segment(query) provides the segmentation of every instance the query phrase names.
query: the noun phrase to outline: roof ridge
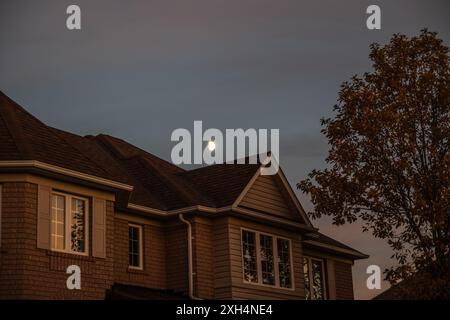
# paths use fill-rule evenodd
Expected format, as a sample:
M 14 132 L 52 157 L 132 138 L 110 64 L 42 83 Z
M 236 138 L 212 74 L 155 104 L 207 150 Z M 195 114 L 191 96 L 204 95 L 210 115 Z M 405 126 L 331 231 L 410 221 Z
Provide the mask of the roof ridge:
M 100 134 L 92 138 L 97 138 L 101 139 L 107 143 L 113 150 L 115 154 L 120 155 L 121 158 L 126 159 L 132 158 L 137 155 L 131 156 L 125 156 L 114 144 L 111 139 L 117 140 L 132 147 L 138 151 L 143 156 L 149 158 L 153 161 L 155 160 L 163 163 L 169 166 L 173 169 L 177 169 L 177 171 L 182 172 L 187 171 L 182 168 L 173 164 L 166 160 L 137 146 L 128 142 L 124 139 L 113 136 L 106 134 Z
M 214 163 L 216 164 L 202 166 L 194 169 L 188 170 L 184 170 L 186 171 L 180 174 L 186 173 L 197 172 L 197 171 L 206 170 L 209 168 L 213 168 L 226 165 L 235 165 L 260 166 L 264 165 L 260 162 L 259 156 L 260 158 L 260 154 L 256 155 L 253 155 L 247 156 L 243 158 L 235 158 L 231 161 L 233 162 Z M 247 162 L 252 158 L 256 158 L 257 162 L 255 163 L 251 163 Z M 239 163 L 237 162 L 241 160 L 243 159 L 246 161 L 243 163 Z

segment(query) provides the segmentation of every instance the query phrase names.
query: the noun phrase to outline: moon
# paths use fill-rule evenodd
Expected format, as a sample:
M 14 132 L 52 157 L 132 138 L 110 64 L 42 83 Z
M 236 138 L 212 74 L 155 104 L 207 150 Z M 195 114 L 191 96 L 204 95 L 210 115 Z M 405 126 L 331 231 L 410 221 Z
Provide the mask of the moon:
M 211 152 L 215 150 L 216 146 L 215 142 L 213 141 L 209 141 L 207 146 L 209 151 Z

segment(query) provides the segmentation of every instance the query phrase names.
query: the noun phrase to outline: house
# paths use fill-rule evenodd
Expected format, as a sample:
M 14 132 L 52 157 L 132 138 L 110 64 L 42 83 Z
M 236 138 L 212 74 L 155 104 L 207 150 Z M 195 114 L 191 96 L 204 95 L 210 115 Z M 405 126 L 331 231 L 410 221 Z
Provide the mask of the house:
M 274 176 L 260 176 L 260 165 L 224 164 L 187 171 L 171 164 L 120 139 L 105 135 L 83 137 L 46 126 L 5 95 L 0 92 L 0 299 L 103 299 L 107 297 L 169 299 L 353 299 L 352 266 L 354 260 L 368 258 L 366 255 L 320 233 L 313 227 L 281 170 Z M 81 290 L 69 290 L 66 283 L 69 276 L 66 269 L 74 264 L 81 270 Z

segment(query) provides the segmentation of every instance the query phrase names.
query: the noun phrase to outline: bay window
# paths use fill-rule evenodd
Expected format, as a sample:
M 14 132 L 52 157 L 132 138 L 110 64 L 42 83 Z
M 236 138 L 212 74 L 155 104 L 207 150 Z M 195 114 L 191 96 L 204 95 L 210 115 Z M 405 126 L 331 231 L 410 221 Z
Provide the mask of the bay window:
M 51 250 L 86 255 L 88 254 L 88 200 L 84 198 L 61 193 L 53 193 L 51 197 Z
M 290 240 L 272 235 L 244 229 L 242 231 L 242 246 L 243 274 L 244 282 L 248 283 L 259 284 L 283 288 L 292 288 L 292 276 Z

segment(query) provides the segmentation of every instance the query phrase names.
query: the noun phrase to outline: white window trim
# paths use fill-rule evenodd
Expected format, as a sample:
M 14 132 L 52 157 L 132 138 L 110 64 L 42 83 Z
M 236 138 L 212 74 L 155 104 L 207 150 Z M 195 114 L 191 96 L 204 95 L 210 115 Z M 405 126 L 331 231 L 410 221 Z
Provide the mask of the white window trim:
M 65 199 L 65 206 L 64 211 L 65 224 L 64 228 L 65 234 L 65 249 L 63 250 L 58 249 L 54 248 L 50 245 L 50 250 L 52 251 L 65 253 L 84 256 L 88 256 L 89 252 L 90 224 L 89 225 L 90 217 L 89 211 L 90 205 L 89 199 L 81 196 L 55 191 L 51 193 L 52 198 L 54 195 L 63 196 Z M 70 224 L 72 212 L 71 207 L 73 198 L 85 201 L 85 250 L 84 252 L 80 252 L 72 251 L 70 244 Z M 50 205 L 51 211 L 53 210 L 51 201 Z M 51 227 L 50 229 L 50 238 L 51 236 Z M 51 219 L 49 223 L 52 223 Z
M 135 224 L 129 223 L 128 226 L 128 231 L 129 233 L 129 228 L 132 227 L 137 228 L 139 231 L 139 266 L 133 266 L 129 265 L 129 248 L 128 251 L 128 268 L 134 270 L 143 270 L 143 256 L 144 252 L 143 241 L 143 229 L 142 225 Z M 128 237 L 128 247 L 129 245 L 129 235 Z
M 248 284 L 252 285 L 291 291 L 295 291 L 295 285 L 293 264 L 292 243 L 291 239 L 285 237 L 272 234 L 266 232 L 262 232 L 247 228 L 240 228 L 240 237 L 241 241 L 240 246 L 241 253 L 242 273 L 242 279 L 244 284 Z M 257 272 L 258 282 L 252 282 L 245 280 L 244 267 L 243 240 L 242 233 L 244 231 L 255 233 L 256 255 Z M 264 235 L 272 237 L 273 241 L 272 240 L 273 249 L 274 263 L 275 283 L 274 285 L 266 284 L 262 283 L 262 267 L 260 253 L 260 235 Z M 291 287 L 289 288 L 280 286 L 279 275 L 279 269 L 278 252 L 277 239 L 281 239 L 289 241 L 289 256 L 291 275 Z
M 312 297 L 312 285 L 311 285 L 313 277 L 312 276 L 312 261 L 317 261 L 321 263 L 322 267 L 322 276 L 323 296 L 324 296 L 323 300 L 328 300 L 327 295 L 327 283 L 325 269 L 325 263 L 324 259 L 312 257 L 310 256 L 305 256 L 302 258 L 307 259 L 308 263 L 308 274 L 310 285 L 309 292 L 310 290 L 310 297 Z M 303 267 L 302 265 L 302 269 L 303 271 Z M 309 299 L 312 300 L 314 299 Z

